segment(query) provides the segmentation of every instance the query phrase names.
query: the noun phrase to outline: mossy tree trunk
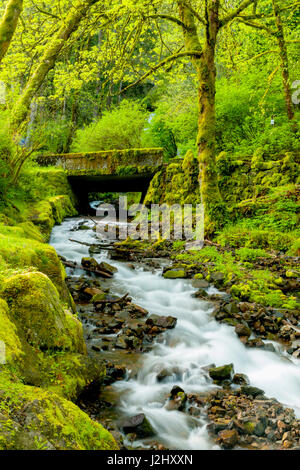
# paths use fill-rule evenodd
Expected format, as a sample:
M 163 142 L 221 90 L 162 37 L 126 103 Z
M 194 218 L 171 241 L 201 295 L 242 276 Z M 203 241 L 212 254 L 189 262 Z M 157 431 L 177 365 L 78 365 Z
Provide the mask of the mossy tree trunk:
M 205 206 L 208 221 L 217 220 L 219 216 L 220 205 L 222 201 L 218 185 L 218 178 L 216 164 L 216 110 L 215 106 L 216 82 L 215 51 L 219 25 L 219 0 L 208 0 L 206 3 L 206 28 L 205 41 L 203 49 L 203 54 L 200 60 L 200 66 L 197 71 L 199 90 L 199 108 L 198 131 L 197 141 L 199 161 L 199 177 L 201 189 L 202 202 Z
M 284 30 L 281 16 L 280 12 L 280 8 L 276 0 L 272 0 L 273 8 L 275 19 L 277 31 L 275 35 L 278 43 L 280 56 L 282 73 L 285 102 L 287 111 L 288 119 L 293 120 L 295 116 L 294 108 L 292 100 L 292 96 L 290 83 L 289 72 L 289 66 L 287 48 L 284 34 Z
M 91 6 L 99 0 L 85 0 L 83 1 L 79 1 L 74 4 L 66 18 L 62 20 L 61 26 L 57 33 L 53 37 L 45 51 L 36 69 L 30 78 L 22 94 L 12 110 L 11 127 L 15 134 L 26 119 L 30 106 L 32 100 L 40 88 L 48 73 L 54 66 L 57 59 L 63 47 L 73 32 L 77 30 L 82 20 L 87 14 Z
M 185 25 L 184 31 L 185 45 L 187 50 L 197 51 L 201 52 L 201 56 L 192 58 L 192 61 L 197 73 L 198 83 L 198 100 L 199 108 L 197 145 L 198 149 L 199 171 L 199 177 L 201 200 L 204 205 L 205 209 L 206 228 L 210 231 L 212 224 L 218 222 L 220 214 L 220 210 L 223 205 L 222 200 L 218 186 L 218 178 L 216 166 L 216 116 L 215 105 L 216 83 L 215 51 L 219 25 L 219 14 L 220 0 L 206 0 L 205 39 L 203 47 L 201 46 L 193 13 L 188 7 L 186 1 L 178 1 L 180 19 Z
M 18 21 L 23 8 L 23 0 L 9 0 L 4 14 L 2 20 L 0 24 L 0 64 L 4 57 L 9 47 L 17 27 Z

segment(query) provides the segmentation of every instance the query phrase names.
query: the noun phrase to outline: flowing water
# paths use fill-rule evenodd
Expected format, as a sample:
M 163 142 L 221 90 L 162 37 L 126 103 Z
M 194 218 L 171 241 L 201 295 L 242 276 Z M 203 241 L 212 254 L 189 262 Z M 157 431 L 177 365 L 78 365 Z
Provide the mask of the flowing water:
M 161 271 L 153 272 L 145 271 L 140 267 L 131 270 L 126 263 L 113 261 L 118 270 L 111 282 L 111 293 L 122 294 L 128 292 L 135 303 L 147 309 L 149 313 L 165 316 L 171 315 L 178 319 L 176 328 L 169 331 L 156 341 L 152 350 L 144 354 L 141 368 L 133 378 L 115 383 L 113 387 L 120 393 L 119 415 L 132 416 L 141 413 L 145 414 L 156 431 L 159 441 L 169 448 L 181 450 L 200 449 L 211 449 L 213 445 L 206 431 L 206 422 L 177 411 L 166 410 L 166 398 L 174 385 L 180 386 L 187 393 L 203 393 L 215 388 L 203 367 L 214 363 L 217 367 L 232 362 L 236 373 L 243 373 L 248 376 L 252 385 L 263 389 L 267 397 L 274 397 L 282 403 L 294 409 L 300 418 L 300 361 L 288 355 L 275 343 L 276 352 L 246 348 L 238 339 L 232 327 L 218 323 L 211 317 L 212 308 L 211 304 L 191 297 L 195 290 L 189 280 L 171 280 L 162 278 Z M 97 243 L 96 233 L 91 230 L 71 231 L 73 227 L 79 219 L 73 218 L 64 221 L 61 226 L 54 227 L 50 243 L 55 247 L 58 253 L 70 260 L 79 262 L 83 256 L 88 256 L 88 247 L 68 241 L 71 238 L 89 243 Z M 166 369 L 172 372 L 162 383 L 157 380 L 158 373 Z M 109 262 L 107 250 L 99 255 L 95 255 L 96 261 L 105 260 Z

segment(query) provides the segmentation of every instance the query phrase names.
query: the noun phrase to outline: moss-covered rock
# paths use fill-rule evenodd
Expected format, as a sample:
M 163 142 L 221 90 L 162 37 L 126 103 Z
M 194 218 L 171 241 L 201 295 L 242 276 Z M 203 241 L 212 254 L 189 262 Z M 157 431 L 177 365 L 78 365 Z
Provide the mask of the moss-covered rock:
M 9 315 L 9 311 L 7 303 L 2 299 L 0 299 L 0 341 L 4 342 L 5 348 L 5 361 L 9 363 L 13 363 L 14 361 L 18 361 L 25 354 L 22 350 L 22 345 L 17 333 L 17 328 L 15 324 L 10 320 Z
M 0 449 L 117 449 L 116 444 L 112 436 L 73 404 L 65 399 L 76 400 L 81 392 L 88 386 L 98 391 L 106 373 L 105 365 L 100 361 L 87 356 L 81 324 L 68 308 L 76 309 L 65 283 L 65 271 L 54 249 L 45 243 L 54 224 L 62 222 L 64 216 L 75 215 L 74 200 L 66 175 L 62 170 L 39 170 L 35 169 L 23 172 L 19 188 L 22 198 L 5 203 L 0 220 Z
M 81 353 L 85 353 L 86 349 L 83 338 L 82 327 L 81 323 L 72 315 L 68 309 L 63 307 L 59 298 L 58 291 L 47 276 L 38 272 L 28 272 L 28 273 L 16 275 L 9 278 L 2 283 L 1 294 L 8 304 L 10 309 L 10 315 L 13 320 L 23 332 L 29 344 L 34 345 L 42 350 L 67 350 Z
M 54 393 L 39 388 L 27 386 L 10 378 L 6 373 L 0 373 L 0 449 L 5 450 L 17 449 L 32 450 L 117 450 L 118 447 L 112 435 L 99 424 L 93 421 L 75 405 Z
M 231 379 L 234 373 L 234 369 L 233 364 L 230 364 L 226 365 L 209 369 L 209 373 L 210 377 L 214 380 L 222 380 Z
M 70 197 L 66 195 L 62 195 L 58 196 L 55 196 L 38 202 L 33 205 L 30 210 L 29 217 L 30 221 L 31 221 L 40 228 L 41 232 L 45 235 L 46 239 L 48 239 L 51 231 L 55 223 L 61 223 L 65 217 L 75 215 L 76 213 L 73 203 Z
M 65 270 L 54 248 L 44 243 L 41 243 L 32 239 L 15 236 L 15 232 L 11 230 L 11 235 L 1 235 L 1 225 L 0 227 L 0 256 L 7 264 L 11 268 L 15 270 L 24 270 L 24 268 L 35 267 L 38 271 L 42 272 L 48 276 L 54 284 L 58 291 L 62 300 L 72 308 L 73 308 L 73 303 L 70 295 L 65 283 Z M 7 271 L 3 269 L 0 273 L 0 278 L 6 278 L 8 275 Z M 10 227 L 12 229 L 14 229 L 18 227 Z
M 182 269 L 173 269 L 171 270 L 167 270 L 167 271 L 163 273 L 163 277 L 167 279 L 176 279 L 185 278 L 186 275 L 184 270 Z
M 169 205 L 178 204 L 193 204 L 200 202 L 200 195 L 198 179 L 198 163 L 191 151 L 188 151 L 184 159 L 176 163 L 172 162 L 163 169 L 156 173 L 150 184 L 144 203 L 148 205 L 153 204 L 163 204 L 165 203 Z

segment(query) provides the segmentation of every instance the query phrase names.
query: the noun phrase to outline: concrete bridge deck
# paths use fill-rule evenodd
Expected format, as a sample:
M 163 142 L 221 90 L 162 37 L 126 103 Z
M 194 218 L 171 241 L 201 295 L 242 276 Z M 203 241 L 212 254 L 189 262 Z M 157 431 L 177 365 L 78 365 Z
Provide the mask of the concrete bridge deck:
M 154 149 L 141 149 L 115 150 L 85 153 L 61 154 L 37 157 L 37 162 L 42 166 L 61 166 L 68 172 L 68 176 L 83 176 L 88 175 L 92 176 L 111 175 L 116 175 L 123 176 L 135 174 L 150 173 L 155 173 L 158 167 L 162 165 L 163 161 L 163 148 L 156 148 Z

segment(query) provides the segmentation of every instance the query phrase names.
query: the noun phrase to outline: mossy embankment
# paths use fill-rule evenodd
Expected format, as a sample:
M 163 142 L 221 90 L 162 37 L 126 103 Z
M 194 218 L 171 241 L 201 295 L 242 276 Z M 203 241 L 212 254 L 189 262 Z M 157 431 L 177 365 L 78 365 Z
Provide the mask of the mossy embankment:
M 126 241 L 119 245 L 119 250 L 128 248 L 134 250 L 152 252 L 154 256 L 164 255 L 173 257 L 175 269 L 169 275 L 178 276 L 174 271 L 178 271 L 182 277 L 193 277 L 202 278 L 230 292 L 234 297 L 272 307 L 295 310 L 299 308 L 299 290 L 297 290 L 297 280 L 299 273 L 297 266 L 297 258 L 300 254 L 299 203 L 300 190 L 299 155 L 290 153 L 283 155 L 267 155 L 259 154 L 248 158 L 229 155 L 223 152 L 217 157 L 218 174 L 220 190 L 227 207 L 227 215 L 214 233 L 206 234 L 209 239 L 204 249 L 199 251 L 185 250 L 185 241 L 177 240 L 172 243 L 163 240 L 147 242 Z M 198 180 L 198 165 L 191 151 L 183 160 L 177 159 L 156 174 L 151 183 L 145 199 L 146 204 L 196 204 L 200 202 Z
M 75 306 L 65 283 L 65 271 L 54 249 L 47 244 L 54 223 L 61 223 L 64 217 L 76 215 L 75 201 L 64 171 L 50 168 L 44 169 L 32 168 L 24 171 L 20 179 L 19 185 L 8 193 L 5 199 L 0 201 L 0 338 L 1 344 L 0 371 L 0 449 L 116 449 L 117 445 L 111 434 L 98 423 L 94 422 L 72 402 L 89 384 L 99 388 L 105 376 L 105 367 L 101 362 L 97 363 L 87 355 L 81 324 L 77 318 Z

